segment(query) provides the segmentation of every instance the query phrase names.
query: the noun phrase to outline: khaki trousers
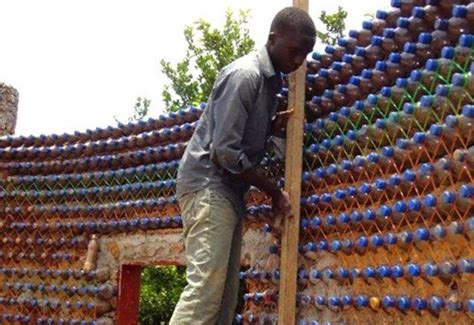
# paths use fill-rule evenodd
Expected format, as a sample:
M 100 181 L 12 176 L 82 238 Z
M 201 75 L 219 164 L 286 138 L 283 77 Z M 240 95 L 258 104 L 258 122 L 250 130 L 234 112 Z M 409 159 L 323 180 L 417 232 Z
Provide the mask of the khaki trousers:
M 182 212 L 184 241 L 187 266 L 186 275 L 188 283 L 184 289 L 170 321 L 170 325 L 214 325 L 231 325 L 235 314 L 239 284 L 240 255 L 242 240 L 242 218 L 228 199 L 216 191 L 206 189 L 185 195 L 178 200 Z

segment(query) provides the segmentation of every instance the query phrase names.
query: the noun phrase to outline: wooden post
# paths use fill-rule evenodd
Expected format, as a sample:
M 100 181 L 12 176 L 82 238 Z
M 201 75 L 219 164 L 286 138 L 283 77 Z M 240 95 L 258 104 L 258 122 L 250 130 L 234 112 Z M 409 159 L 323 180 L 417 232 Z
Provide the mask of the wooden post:
M 287 132 L 286 147 L 285 178 L 285 190 L 289 193 L 292 209 L 292 219 L 285 218 L 283 228 L 281 248 L 280 275 L 279 301 L 278 308 L 278 325 L 293 325 L 296 321 L 297 266 L 300 213 L 301 180 L 302 170 L 302 156 L 304 117 L 304 106 L 306 65 L 304 62 L 301 67 L 289 76 L 289 84 L 288 109 L 295 109 L 288 122 Z M 308 11 L 308 0 L 293 0 L 293 6 Z
M 142 267 L 139 265 L 121 265 L 119 277 L 119 288 L 117 305 L 116 309 L 117 325 L 131 325 L 138 324 L 139 308 L 140 284 L 141 273 Z

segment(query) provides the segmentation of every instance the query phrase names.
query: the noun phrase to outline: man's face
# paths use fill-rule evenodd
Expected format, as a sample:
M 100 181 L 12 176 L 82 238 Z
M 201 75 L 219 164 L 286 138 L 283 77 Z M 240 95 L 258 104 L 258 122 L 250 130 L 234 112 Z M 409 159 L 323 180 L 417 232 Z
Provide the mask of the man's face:
M 303 62 L 306 57 L 312 50 L 315 43 L 315 37 L 309 37 L 298 32 L 289 30 L 289 31 L 270 32 L 269 40 L 267 44 L 270 57 L 276 71 L 279 71 L 287 74 L 296 70 Z

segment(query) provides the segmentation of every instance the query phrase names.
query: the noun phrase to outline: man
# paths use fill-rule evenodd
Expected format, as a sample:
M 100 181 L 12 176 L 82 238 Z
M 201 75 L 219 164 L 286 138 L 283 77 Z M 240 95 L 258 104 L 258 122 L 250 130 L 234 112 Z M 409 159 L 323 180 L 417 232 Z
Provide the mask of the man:
M 231 324 L 234 316 L 238 293 L 242 222 L 245 212 L 243 196 L 251 184 L 271 196 L 274 214 L 284 216 L 290 212 L 289 195 L 257 172 L 256 168 L 262 158 L 275 121 L 277 102 L 276 95 L 281 89 L 280 74 L 293 72 L 302 64 L 308 53 L 312 51 L 315 42 L 316 32 L 313 21 L 305 11 L 292 7 L 280 10 L 273 20 L 266 45 L 261 50 L 238 59 L 222 69 L 218 76 L 204 112 L 182 158 L 177 180 L 177 195 L 182 213 L 187 265 L 187 283 L 169 323 L 173 325 L 202 324 Z

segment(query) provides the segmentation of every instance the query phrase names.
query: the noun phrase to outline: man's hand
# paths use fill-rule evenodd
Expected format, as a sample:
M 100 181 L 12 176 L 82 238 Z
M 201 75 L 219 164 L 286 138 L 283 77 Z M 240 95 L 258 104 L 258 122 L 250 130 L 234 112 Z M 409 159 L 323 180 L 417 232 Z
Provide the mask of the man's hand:
M 288 120 L 290 116 L 293 112 L 294 110 L 292 109 L 288 109 L 290 110 L 281 111 L 276 114 L 272 122 L 272 134 L 276 136 L 284 138 L 286 135 L 286 129 Z
M 272 206 L 273 214 L 277 217 L 290 217 L 291 215 L 291 207 L 289 194 L 285 191 L 281 190 L 278 194 L 273 197 L 272 198 Z

